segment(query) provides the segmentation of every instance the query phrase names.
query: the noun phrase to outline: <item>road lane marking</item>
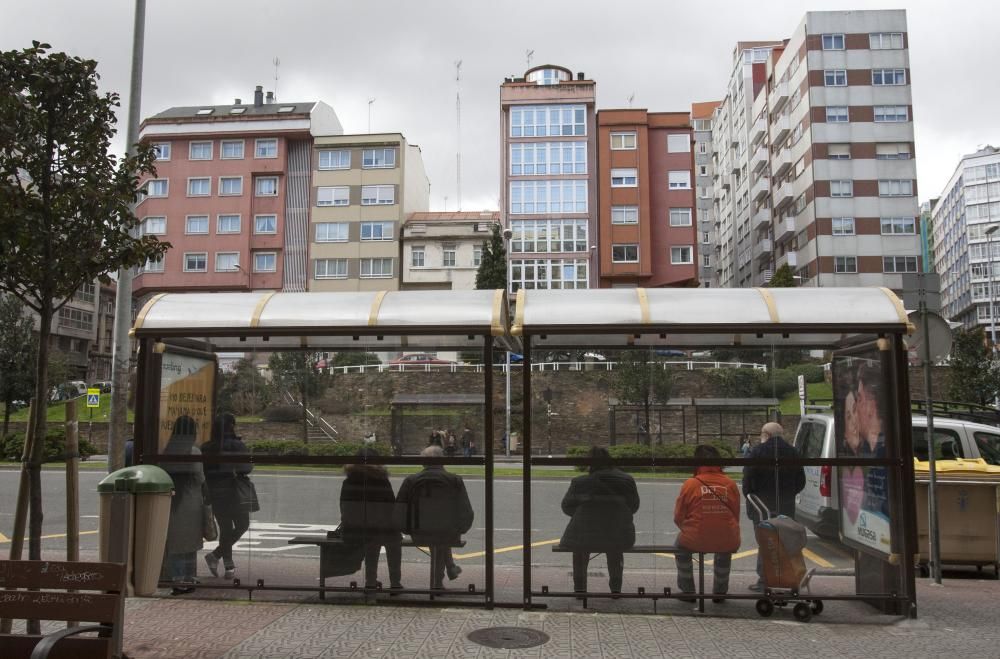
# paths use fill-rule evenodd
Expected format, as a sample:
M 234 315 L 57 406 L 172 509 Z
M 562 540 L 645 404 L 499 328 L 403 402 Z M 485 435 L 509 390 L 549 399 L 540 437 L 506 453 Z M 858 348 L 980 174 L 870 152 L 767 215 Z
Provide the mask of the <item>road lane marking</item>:
M 494 554 L 504 553 L 523 550 L 524 546 L 522 545 L 514 545 L 506 547 L 494 549 Z M 475 558 L 485 556 L 486 552 L 483 551 L 464 554 L 453 554 L 453 558 L 458 559 Z M 529 544 L 531 548 L 556 544 L 560 543 L 560 539 L 541 541 Z
M 56 534 L 44 535 L 40 536 L 40 539 L 48 539 L 63 538 L 67 536 L 64 532 L 60 534 Z M 80 531 L 78 535 L 87 535 L 98 534 L 100 530 L 93 530 L 89 531 Z M 0 533 L 0 544 L 5 543 L 11 542 L 11 539 L 7 537 Z
M 833 568 L 834 565 L 807 548 L 803 548 L 802 552 L 804 557 L 809 560 L 824 568 Z
M 10 540 L 9 538 L 2 533 L 0 533 L 0 543 L 9 542 Z

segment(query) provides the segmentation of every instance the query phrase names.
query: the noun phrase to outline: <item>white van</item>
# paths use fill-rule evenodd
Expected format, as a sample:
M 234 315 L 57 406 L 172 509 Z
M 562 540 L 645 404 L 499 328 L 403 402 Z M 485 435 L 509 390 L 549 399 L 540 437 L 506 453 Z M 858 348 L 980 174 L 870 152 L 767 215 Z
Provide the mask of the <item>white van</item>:
M 795 519 L 818 535 L 835 538 L 839 536 L 840 522 L 836 468 L 828 466 L 806 466 L 806 486 L 796 497 Z M 935 416 L 935 459 L 982 458 L 991 465 L 1000 465 L 1000 428 L 960 419 Z M 795 436 L 794 445 L 803 458 L 836 458 L 834 423 L 833 417 L 828 414 L 810 414 L 802 417 Z M 926 462 L 928 456 L 926 430 L 927 422 L 926 417 L 913 415 L 912 420 L 912 432 L 915 458 Z

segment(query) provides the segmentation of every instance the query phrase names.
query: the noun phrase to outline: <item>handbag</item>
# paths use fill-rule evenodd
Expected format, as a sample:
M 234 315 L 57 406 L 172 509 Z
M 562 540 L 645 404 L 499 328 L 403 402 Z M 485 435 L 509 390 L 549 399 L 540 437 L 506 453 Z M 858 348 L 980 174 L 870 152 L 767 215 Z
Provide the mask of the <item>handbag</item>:
M 219 529 L 213 511 L 211 504 L 203 504 L 202 509 L 202 535 L 205 541 L 216 541 L 219 537 Z
M 327 532 L 327 539 L 333 542 L 321 544 L 321 563 L 320 568 L 321 578 L 352 575 L 360 570 L 364 555 L 365 544 L 361 542 L 354 542 L 344 537 L 340 526 L 335 530 Z
M 237 475 L 235 479 L 234 489 L 238 505 L 244 510 L 251 512 L 256 512 L 260 510 L 259 502 L 255 486 L 251 480 L 245 475 Z

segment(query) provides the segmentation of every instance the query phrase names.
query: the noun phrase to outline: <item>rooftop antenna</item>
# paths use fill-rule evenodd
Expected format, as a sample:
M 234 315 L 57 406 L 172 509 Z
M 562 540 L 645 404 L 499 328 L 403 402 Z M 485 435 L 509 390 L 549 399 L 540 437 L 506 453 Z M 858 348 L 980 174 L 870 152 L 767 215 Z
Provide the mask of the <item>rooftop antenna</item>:
M 456 163 L 457 210 L 461 212 L 462 206 L 461 167 L 461 108 L 460 83 L 462 60 L 455 61 L 456 79 L 456 130 L 457 140 Z
M 278 88 L 279 72 L 280 60 L 277 56 L 273 58 L 274 72 L 274 100 L 277 101 L 278 95 Z
M 525 51 L 527 67 L 529 70 L 531 67 L 531 61 L 535 51 L 532 49 L 528 49 Z
M 635 96 L 635 95 L 634 91 L 627 99 L 628 106 L 631 110 L 632 107 Z
M 372 133 L 373 113 L 373 109 L 376 98 L 368 98 L 368 133 L 370 134 Z

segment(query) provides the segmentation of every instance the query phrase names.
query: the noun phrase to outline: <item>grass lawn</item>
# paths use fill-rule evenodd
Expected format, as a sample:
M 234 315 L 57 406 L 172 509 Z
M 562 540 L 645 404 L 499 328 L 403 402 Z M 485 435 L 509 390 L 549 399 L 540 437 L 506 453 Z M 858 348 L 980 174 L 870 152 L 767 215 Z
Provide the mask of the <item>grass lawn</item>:
M 83 422 L 89 421 L 108 422 L 110 414 L 111 393 L 102 393 L 100 397 L 100 408 L 86 408 L 86 396 L 76 397 L 77 413 L 78 421 Z M 65 401 L 49 404 L 47 411 L 47 422 L 65 422 Z M 27 422 L 29 409 L 25 407 L 13 413 L 9 419 L 13 422 Z M 133 412 L 128 410 L 128 422 L 132 422 L 134 417 Z
M 820 383 L 806 383 L 806 397 L 807 405 L 810 399 L 832 399 L 832 387 L 830 383 L 824 381 Z M 782 399 L 780 405 L 780 410 L 783 415 L 798 415 L 800 411 L 799 404 L 798 391 L 793 391 Z

